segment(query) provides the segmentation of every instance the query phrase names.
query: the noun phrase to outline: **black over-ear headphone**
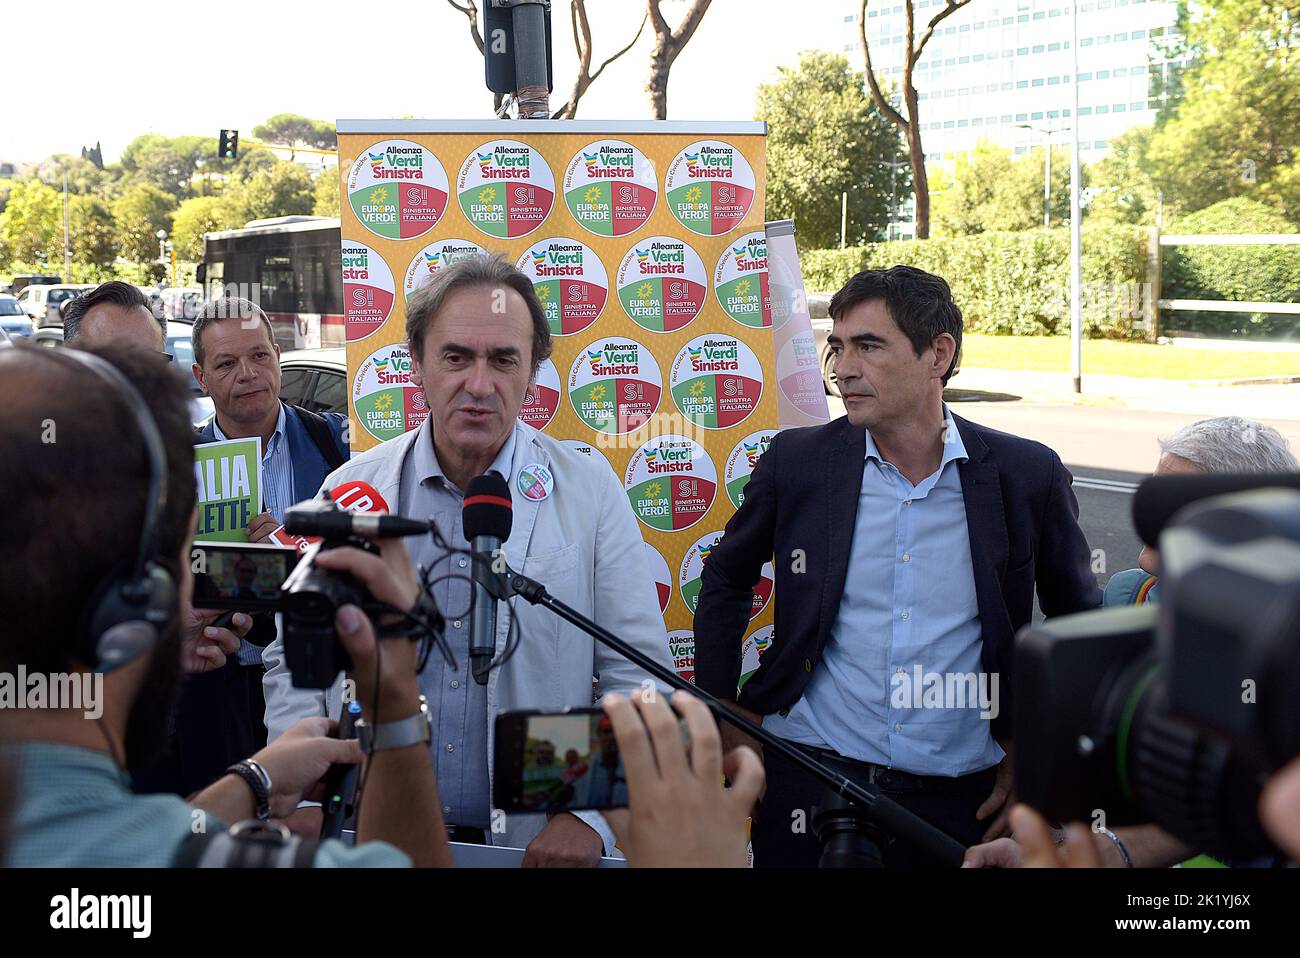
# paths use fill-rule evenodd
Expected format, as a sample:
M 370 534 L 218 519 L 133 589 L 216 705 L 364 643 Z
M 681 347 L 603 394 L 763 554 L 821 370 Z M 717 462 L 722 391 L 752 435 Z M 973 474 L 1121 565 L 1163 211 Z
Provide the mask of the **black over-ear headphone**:
M 158 560 L 158 534 L 167 495 L 167 465 L 164 445 L 154 418 L 137 389 L 115 366 L 98 356 L 72 348 L 52 350 L 31 350 L 58 360 L 73 362 L 109 384 L 128 406 L 144 442 L 149 471 L 143 526 L 135 559 L 127 577 L 112 572 L 94 592 L 83 619 L 83 628 L 75 639 L 74 652 L 81 661 L 96 663 L 95 672 L 107 672 L 149 654 L 174 623 L 178 615 L 176 587 L 172 576 Z

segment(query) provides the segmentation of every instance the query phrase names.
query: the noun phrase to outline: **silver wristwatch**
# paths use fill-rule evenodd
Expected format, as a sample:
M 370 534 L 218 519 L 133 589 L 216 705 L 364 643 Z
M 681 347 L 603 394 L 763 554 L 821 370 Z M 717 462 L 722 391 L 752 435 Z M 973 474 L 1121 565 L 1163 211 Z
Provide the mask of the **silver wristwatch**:
M 428 744 L 432 739 L 432 717 L 424 695 L 419 695 L 419 712 L 403 719 L 373 724 L 359 718 L 355 723 L 355 729 L 362 751 L 367 754 L 393 749 L 403 748 L 416 744 Z

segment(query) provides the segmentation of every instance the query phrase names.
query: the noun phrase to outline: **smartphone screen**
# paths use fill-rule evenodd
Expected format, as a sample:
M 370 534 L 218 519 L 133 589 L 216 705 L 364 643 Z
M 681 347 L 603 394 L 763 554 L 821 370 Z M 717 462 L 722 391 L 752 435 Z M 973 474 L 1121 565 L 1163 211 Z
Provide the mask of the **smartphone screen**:
M 627 783 L 612 726 L 601 708 L 575 708 L 559 712 L 503 712 L 496 721 L 493 805 L 505 811 L 536 813 L 626 807 L 628 800 Z
M 259 544 L 196 542 L 191 546 L 191 564 L 196 574 L 192 607 L 203 609 L 222 609 L 247 612 L 278 611 L 281 604 L 281 586 L 299 559 L 297 548 Z

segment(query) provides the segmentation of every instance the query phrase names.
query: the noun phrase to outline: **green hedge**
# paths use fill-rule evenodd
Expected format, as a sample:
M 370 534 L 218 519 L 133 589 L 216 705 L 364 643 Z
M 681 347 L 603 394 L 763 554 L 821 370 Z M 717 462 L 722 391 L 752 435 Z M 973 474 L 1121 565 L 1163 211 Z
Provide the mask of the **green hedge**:
M 997 232 L 934 239 L 885 242 L 842 250 L 808 250 L 801 254 L 804 283 L 809 291 L 836 291 L 860 269 L 910 265 L 941 275 L 950 283 L 965 320 L 965 330 L 972 333 L 1038 335 L 1068 331 L 1069 237 L 1067 228 L 1038 229 L 1015 232 Z M 1146 285 L 1147 230 L 1141 226 L 1084 226 L 1082 270 L 1085 334 L 1091 337 L 1142 338 L 1142 308 L 1151 292 Z
M 1274 302 L 1300 302 L 1300 247 L 1279 245 L 1243 246 L 1188 245 L 1165 248 L 1162 296 L 1172 298 Z M 1255 233 L 1297 233 L 1297 227 L 1270 206 L 1240 197 L 1226 200 L 1186 216 L 1166 227 L 1166 232 L 1176 234 Z M 1288 314 L 1180 312 L 1167 317 L 1165 325 L 1171 329 L 1187 330 L 1210 336 L 1251 336 L 1270 337 L 1295 336 L 1300 329 L 1300 317 Z

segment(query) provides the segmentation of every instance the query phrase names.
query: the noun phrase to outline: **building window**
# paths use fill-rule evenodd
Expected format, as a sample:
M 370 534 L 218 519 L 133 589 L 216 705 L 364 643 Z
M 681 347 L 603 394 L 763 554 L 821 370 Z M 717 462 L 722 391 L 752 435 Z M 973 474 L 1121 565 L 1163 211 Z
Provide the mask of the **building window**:
M 1059 116 L 1059 111 L 1048 111 L 1047 116 L 1048 119 L 1057 119 Z
M 958 121 L 958 128 L 966 128 L 969 124 L 968 120 L 964 119 Z
M 1048 85 L 1057 85 L 1059 82 L 1059 77 L 1053 76 L 1049 77 L 1047 81 Z
M 1044 84 L 1044 78 L 1036 78 L 1032 80 L 1032 87 L 1042 87 Z
M 1085 47 L 1093 45 L 1094 42 L 1093 38 L 1088 38 L 1086 37 L 1080 40 L 1081 47 Z
M 1088 81 L 1093 78 L 1093 74 L 1090 72 L 1081 72 L 1079 75 L 1079 81 L 1082 82 Z
M 1097 115 L 1108 114 L 1109 112 L 1109 106 L 1105 105 L 1101 105 L 1096 107 L 1095 112 Z
M 1000 118 L 1000 123 L 1005 124 L 1011 123 L 1013 118 L 1012 115 L 1002 115 Z
M 982 118 L 976 118 L 971 121 L 971 126 L 982 126 L 984 122 Z
M 1080 117 L 1092 115 L 1092 107 L 1080 107 L 1079 112 Z
M 1022 80 L 1016 82 L 1016 89 L 1021 89 L 1028 88 L 1028 81 Z
M 1113 105 L 1112 112 L 1119 113 L 1126 112 L 1127 108 L 1126 104 L 1122 103 Z
M 1106 149 L 1108 144 L 1108 140 L 1099 140 L 1094 143 L 1096 149 Z
M 1127 75 L 1127 68 L 1122 67 L 1114 69 L 1112 76 L 1116 77 L 1121 77 Z
M 1061 43 L 1052 43 L 1047 46 L 1047 51 L 1058 51 L 1061 47 Z
M 1043 111 L 1037 111 L 1032 113 L 1031 114 L 1031 120 L 1035 120 L 1035 121 L 1043 119 Z
M 1036 54 L 1044 52 L 1045 48 L 1044 44 L 1037 44 L 1032 47 L 1032 53 Z
M 1136 101 L 1129 104 L 1129 109 L 1132 111 L 1139 111 L 1144 109 L 1144 101 Z
M 1106 79 L 1110 77 L 1110 70 L 1100 70 L 1096 72 L 1096 78 L 1100 80 L 1102 79 Z
M 1134 39 L 1141 39 L 1145 37 L 1145 31 L 1143 30 L 1132 31 L 1131 37 Z
M 1015 122 L 1022 122 L 1027 121 L 1028 117 L 1027 113 L 1019 113 L 1015 115 Z
M 955 122 L 950 120 L 948 121 L 944 121 L 943 126 L 944 129 L 951 129 L 955 127 Z

